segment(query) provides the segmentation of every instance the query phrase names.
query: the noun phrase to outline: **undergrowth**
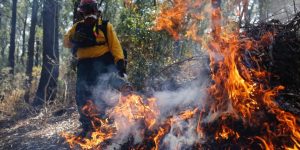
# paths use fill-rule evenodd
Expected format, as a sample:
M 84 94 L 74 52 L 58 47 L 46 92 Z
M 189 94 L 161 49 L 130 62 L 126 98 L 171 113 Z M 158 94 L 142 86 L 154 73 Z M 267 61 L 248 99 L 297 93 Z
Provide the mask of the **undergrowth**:
M 39 82 L 40 77 L 41 67 L 34 67 L 32 72 L 33 78 L 29 90 L 25 86 L 25 80 L 29 77 L 26 77 L 25 73 L 17 73 L 13 75 L 9 72 L 11 68 L 4 68 L 0 70 L 0 119 L 7 118 L 15 118 L 19 116 L 24 116 L 24 113 L 34 114 L 38 112 L 31 105 L 36 93 Z M 50 114 L 54 111 L 74 105 L 75 91 L 75 72 L 71 69 L 69 64 L 61 65 L 60 70 L 60 76 L 58 82 L 58 92 L 55 100 L 46 102 L 42 109 L 42 111 Z M 25 102 L 24 97 L 26 91 L 29 91 L 29 99 L 29 103 Z

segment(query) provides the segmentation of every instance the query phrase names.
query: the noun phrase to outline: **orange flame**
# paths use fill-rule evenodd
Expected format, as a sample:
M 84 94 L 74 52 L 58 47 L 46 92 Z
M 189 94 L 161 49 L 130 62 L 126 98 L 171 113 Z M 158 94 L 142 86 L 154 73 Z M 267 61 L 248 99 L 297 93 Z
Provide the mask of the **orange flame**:
M 174 38 L 178 40 L 179 39 L 179 35 L 176 31 L 178 28 L 179 30 L 179 25 L 181 25 L 184 21 L 185 14 L 188 9 L 188 5 L 187 1 L 190 1 L 188 0 L 174 0 L 173 3 L 174 7 L 170 8 L 171 9 L 162 10 L 162 13 L 156 19 L 156 25 L 153 29 L 158 31 L 164 29 L 170 33 Z
M 75 148 L 76 145 L 78 145 L 83 149 L 88 149 L 97 148 L 100 144 L 113 137 L 116 129 L 114 125 L 109 124 L 109 123 L 108 119 L 103 119 L 99 118 L 99 111 L 94 103 L 90 100 L 88 100 L 86 105 L 82 108 L 82 112 L 89 118 L 92 124 L 93 129 L 90 135 L 90 138 L 80 137 L 72 134 L 66 133 L 62 133 L 62 135 L 66 140 L 66 141 L 70 146 L 71 148 Z
M 217 0 L 211 0 L 212 7 L 211 12 L 211 26 L 212 32 L 208 41 L 204 40 L 198 33 L 197 19 L 203 20 L 203 18 L 194 16 L 206 16 L 195 13 L 191 15 L 192 25 L 187 28 L 186 37 L 201 44 L 207 51 L 210 55 L 212 74 L 212 78 L 214 82 L 209 89 L 210 101 L 206 117 L 199 117 L 202 119 L 209 122 L 215 121 L 229 114 L 236 120 L 242 119 L 245 126 L 259 126 L 260 123 L 257 117 L 257 111 L 267 111 L 264 113 L 275 115 L 279 124 L 275 126 L 275 130 L 268 129 L 264 136 L 255 136 L 255 139 L 263 143 L 266 149 L 274 149 L 274 140 L 280 136 L 289 136 L 289 142 L 294 143 L 291 148 L 295 147 L 299 148 L 300 134 L 300 128 L 296 121 L 297 117 L 281 109 L 274 100 L 277 94 L 283 87 L 279 86 L 272 89 L 267 86 L 267 77 L 269 73 L 264 71 L 259 65 L 260 60 L 254 57 L 249 58 L 257 65 L 257 69 L 247 67 L 243 61 L 243 55 L 244 51 L 241 49 L 247 50 L 260 49 L 271 44 L 274 39 L 275 33 L 268 32 L 261 36 L 260 41 L 256 41 L 252 39 L 242 38 L 240 36 L 239 30 L 228 30 L 222 21 L 222 14 L 220 5 L 221 1 Z M 162 22 L 163 26 L 159 23 L 156 24 L 158 30 L 167 30 L 176 40 L 182 29 L 173 28 L 173 24 L 179 26 L 183 26 L 184 21 L 168 20 L 173 23 L 166 24 Z M 215 133 L 217 139 L 226 139 L 230 135 L 236 135 L 236 139 L 241 136 L 238 132 L 234 131 L 223 124 L 220 130 Z M 174 8 L 181 7 L 182 11 L 174 12 L 174 9 L 165 9 L 159 16 L 167 15 L 185 12 L 190 12 L 184 6 L 174 3 Z M 198 133 L 203 135 L 203 130 L 200 119 L 197 128 Z M 274 126 L 274 123 L 270 122 L 265 126 Z M 243 1 L 243 5 L 247 5 L 248 1 Z M 184 18 L 183 15 L 178 18 Z
M 97 118 L 97 112 L 95 107 L 91 103 L 85 108 L 93 123 L 96 133 L 92 133 L 91 139 L 82 139 L 78 140 L 76 136 L 67 134 L 64 135 L 71 147 L 78 145 L 85 149 L 99 148 L 99 145 L 109 139 L 113 139 L 119 131 L 129 129 L 139 121 L 143 122 L 145 126 L 144 130 L 140 131 L 142 135 L 145 130 L 149 130 L 151 134 L 144 138 L 153 143 L 152 150 L 156 150 L 160 149 L 161 143 L 174 125 L 179 122 L 193 119 L 197 120 L 194 126 L 195 131 L 199 136 L 199 141 L 204 138 L 215 141 L 219 143 L 230 140 L 234 143 L 244 142 L 241 138 L 246 139 L 258 145 L 262 149 L 272 150 L 278 147 L 285 149 L 300 149 L 300 128 L 297 122 L 298 118 L 294 115 L 281 109 L 276 102 L 275 99 L 278 93 L 285 88 L 281 85 L 274 88 L 269 87 L 267 78 L 270 74 L 259 65 L 261 61 L 259 57 L 245 54 L 260 50 L 272 43 L 277 34 L 269 32 L 262 34 L 259 41 L 245 37 L 246 33 L 240 33 L 240 29 L 234 29 L 229 25 L 225 25 L 222 15 L 222 10 L 220 6 L 221 0 L 172 0 L 164 3 L 161 11 L 155 21 L 156 25 L 152 28 L 157 31 L 166 30 L 176 40 L 183 38 L 180 34 L 184 33 L 185 37 L 199 43 L 206 51 L 210 56 L 211 79 L 214 81 L 208 89 L 208 97 L 205 106 L 201 109 L 196 106 L 190 106 L 190 108 L 171 116 L 166 119 L 162 118 L 156 103 L 156 99 L 151 98 L 144 101 L 143 97 L 135 94 L 120 98 L 119 103 L 108 111 L 108 116 L 114 119 L 114 123 Z M 199 21 L 209 21 L 212 25 L 204 33 L 200 34 L 200 29 Z M 242 130 L 255 129 L 257 128 L 256 132 L 246 135 L 239 129 L 235 128 L 235 123 L 244 128 Z M 210 7 L 209 12 L 207 9 L 199 12 L 198 8 L 205 8 L 208 3 Z M 150 149 L 137 144 L 137 149 Z M 253 64 L 245 64 L 246 57 Z M 239 144 L 242 148 L 248 149 L 245 145 Z M 195 143 L 198 147 L 202 147 L 201 143 Z M 234 5 L 238 5 L 242 0 L 240 0 Z M 244 4 L 249 2 L 243 0 Z
M 160 114 L 156 105 L 156 99 L 152 98 L 146 100 L 147 104 L 144 102 L 142 97 L 138 95 L 133 94 L 125 97 L 121 96 L 117 105 L 108 111 L 110 118 L 114 119 L 114 123 L 110 123 L 109 119 L 103 119 L 99 118 L 98 111 L 96 105 L 94 105 L 92 101 L 88 101 L 86 105 L 82 108 L 82 112 L 91 120 L 93 126 L 93 130 L 90 137 L 78 137 L 72 134 L 62 133 L 62 135 L 66 140 L 72 149 L 78 144 L 82 149 L 86 149 L 101 148 L 101 144 L 110 139 L 114 138 L 118 131 L 126 129 L 135 124 L 137 120 L 144 120 L 144 121 L 148 129 L 155 125 L 157 117 Z
M 159 150 L 159 145 L 161 138 L 165 135 L 167 131 L 163 128 L 159 128 L 158 134 L 154 137 L 155 146 L 155 150 Z
M 231 129 L 224 125 L 223 124 L 220 131 L 216 133 L 215 138 L 217 140 L 221 139 L 225 139 L 226 140 L 230 138 L 228 137 L 234 136 L 238 139 L 240 136 L 239 134 Z
M 130 95 L 126 97 L 121 97 L 119 102 L 109 113 L 110 117 L 115 118 L 116 118 L 115 123 L 117 128 L 125 128 L 129 126 L 136 124 L 136 120 L 142 119 L 145 123 L 148 128 L 151 128 L 156 122 L 156 120 L 159 114 L 159 111 L 156 105 L 156 99 L 152 98 L 148 99 L 148 104 L 143 103 L 143 98 L 137 95 Z

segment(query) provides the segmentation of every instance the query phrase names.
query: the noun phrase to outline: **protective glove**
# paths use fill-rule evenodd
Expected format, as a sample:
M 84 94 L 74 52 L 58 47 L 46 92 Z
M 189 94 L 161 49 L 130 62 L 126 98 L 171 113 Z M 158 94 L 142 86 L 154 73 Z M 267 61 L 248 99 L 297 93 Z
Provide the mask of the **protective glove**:
M 78 60 L 74 57 L 72 57 L 70 61 L 70 68 L 74 71 L 76 71 L 77 66 L 78 62 Z
M 119 76 L 124 77 L 126 73 L 125 61 L 122 59 L 117 62 L 116 66 L 118 70 Z

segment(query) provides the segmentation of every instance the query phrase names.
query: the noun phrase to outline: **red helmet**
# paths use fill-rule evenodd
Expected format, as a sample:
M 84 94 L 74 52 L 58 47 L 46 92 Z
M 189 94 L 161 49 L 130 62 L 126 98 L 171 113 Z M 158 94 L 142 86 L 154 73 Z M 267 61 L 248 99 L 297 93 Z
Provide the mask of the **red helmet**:
M 98 5 L 96 0 L 81 0 L 78 8 L 79 11 L 85 14 L 89 14 L 97 12 L 98 8 Z
M 80 3 L 81 6 L 87 4 L 96 4 L 98 2 L 95 0 L 81 0 Z

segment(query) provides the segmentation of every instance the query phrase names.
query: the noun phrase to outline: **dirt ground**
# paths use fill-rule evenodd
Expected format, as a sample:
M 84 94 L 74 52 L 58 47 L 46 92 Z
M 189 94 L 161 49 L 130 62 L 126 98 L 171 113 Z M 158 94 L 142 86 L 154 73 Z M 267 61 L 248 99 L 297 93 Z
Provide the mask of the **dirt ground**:
M 44 111 L 32 117 L 29 117 L 26 119 L 13 120 L 9 118 L 2 117 L 0 120 L 0 149 L 3 150 L 63 150 L 70 149 L 68 145 L 60 135 L 63 132 L 76 132 L 79 126 L 78 115 L 75 108 L 73 107 L 59 112 L 51 113 L 47 113 Z

